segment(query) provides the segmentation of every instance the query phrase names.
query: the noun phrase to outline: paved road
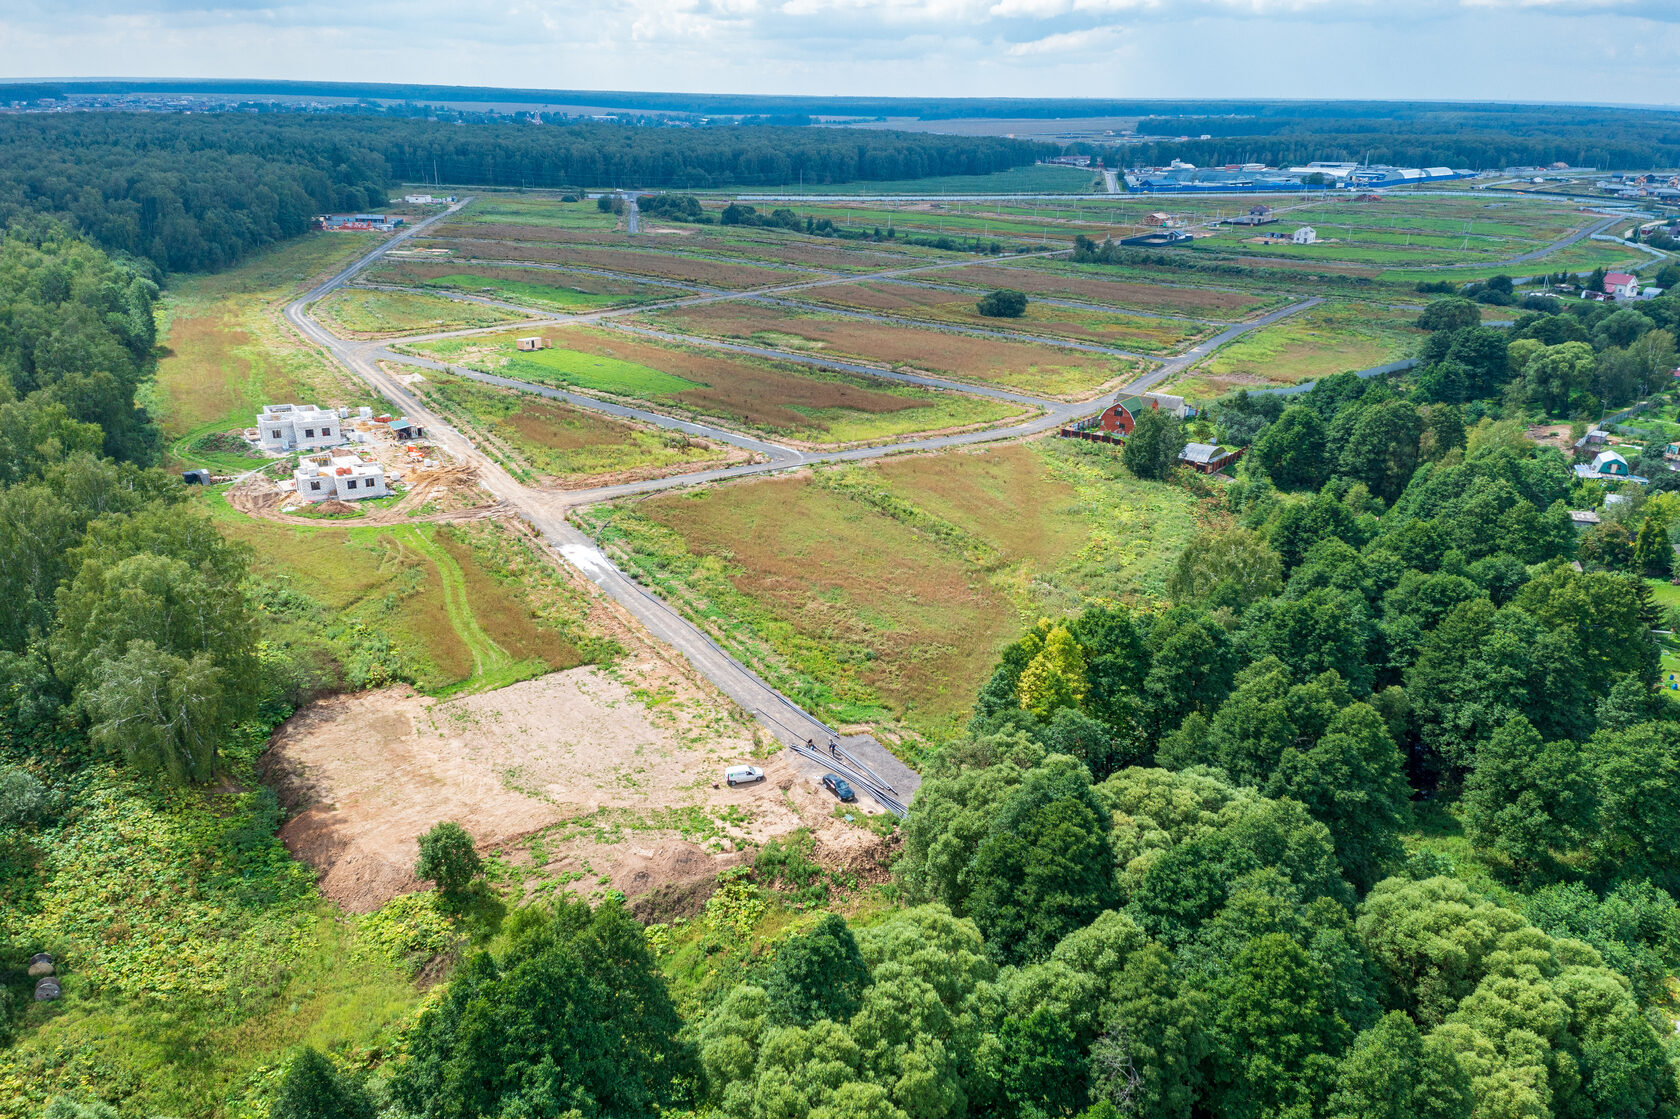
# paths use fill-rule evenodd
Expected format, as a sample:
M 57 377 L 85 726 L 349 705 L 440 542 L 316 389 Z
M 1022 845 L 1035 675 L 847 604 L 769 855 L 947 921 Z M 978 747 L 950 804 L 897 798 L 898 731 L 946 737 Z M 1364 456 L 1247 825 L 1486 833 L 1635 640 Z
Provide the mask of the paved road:
M 564 400 L 576 406 L 703 435 L 766 455 L 762 462 L 583 491 L 542 491 L 523 486 L 378 364 L 388 359 L 436 367 L 434 363 L 390 353 L 382 344 L 341 340 L 309 314 L 310 304 L 349 281 L 389 251 L 472 201 L 468 199 L 388 240 L 285 308 L 287 322 L 431 431 L 432 439 L 451 455 L 474 464 L 487 491 L 523 516 L 560 555 L 635 616 L 654 636 L 681 652 L 698 670 L 783 742 L 794 746 L 809 738 L 825 745 L 832 730 L 784 697 L 663 600 L 647 592 L 565 517 L 569 509 L 606 500 L 812 464 L 863 460 L 904 452 L 938 450 L 1041 433 L 1103 408 L 1107 400 L 1071 404 L 946 382 L 951 389 L 1026 401 L 1043 410 L 1037 417 L 1011 426 L 824 453 L 805 452 L 717 428 L 556 389 L 458 369 L 462 374 Z M 804 767 L 838 771 L 890 810 L 901 812 L 921 779 L 871 737 L 847 738 L 847 760 L 803 759 Z M 1232 327 L 1127 387 L 1139 392 L 1237 336 L 1322 302 L 1315 298 Z M 736 293 L 726 298 L 742 298 L 764 293 Z

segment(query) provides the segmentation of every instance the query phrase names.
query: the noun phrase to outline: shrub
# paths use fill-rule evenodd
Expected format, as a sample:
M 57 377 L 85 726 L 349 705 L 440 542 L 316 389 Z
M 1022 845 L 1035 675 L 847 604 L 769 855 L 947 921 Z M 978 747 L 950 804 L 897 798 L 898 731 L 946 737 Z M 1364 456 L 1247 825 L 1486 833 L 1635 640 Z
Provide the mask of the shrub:
M 482 873 L 483 864 L 474 847 L 472 837 L 459 825 L 450 820 L 436 825 L 419 839 L 419 856 L 415 869 L 416 878 L 434 881 L 440 894 L 451 900 L 459 899 L 466 891 L 475 877 Z
M 1023 316 L 1029 301 L 1024 293 L 1009 289 L 1000 289 L 987 294 L 978 301 L 977 308 L 980 314 L 990 317 L 1006 317 L 1011 318 Z

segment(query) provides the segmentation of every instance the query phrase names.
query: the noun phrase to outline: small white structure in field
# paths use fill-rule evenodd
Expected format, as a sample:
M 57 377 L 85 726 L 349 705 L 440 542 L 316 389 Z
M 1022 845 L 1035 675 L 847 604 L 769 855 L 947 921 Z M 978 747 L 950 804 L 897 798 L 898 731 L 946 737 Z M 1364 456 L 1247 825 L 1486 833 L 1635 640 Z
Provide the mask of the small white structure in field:
M 1292 244 L 1303 245 L 1316 243 L 1317 239 L 1316 230 L 1310 226 L 1301 226 L 1291 236 Z
M 302 457 L 293 475 L 297 494 L 301 500 L 313 502 L 331 499 L 349 501 L 386 496 L 391 492 L 386 483 L 383 466 L 376 461 L 366 461 L 357 455 L 321 453 Z
M 516 339 L 516 347 L 518 351 L 527 352 L 550 348 L 551 342 L 547 338 L 538 336 L 520 338 Z
M 319 408 L 315 405 L 271 404 L 265 406 L 258 418 L 257 425 L 259 444 L 264 450 L 283 453 L 297 450 L 310 451 L 341 444 L 347 440 L 337 410 Z

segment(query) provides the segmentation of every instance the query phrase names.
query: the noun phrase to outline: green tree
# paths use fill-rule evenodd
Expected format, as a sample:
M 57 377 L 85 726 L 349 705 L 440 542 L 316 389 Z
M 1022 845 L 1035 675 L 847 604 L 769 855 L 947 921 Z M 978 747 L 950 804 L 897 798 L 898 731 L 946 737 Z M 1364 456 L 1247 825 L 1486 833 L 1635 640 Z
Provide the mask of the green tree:
M 1281 562 L 1263 538 L 1242 526 L 1199 532 L 1182 551 L 1167 582 L 1168 593 L 1179 604 L 1207 603 L 1245 607 L 1260 599 L 1276 594 L 1282 587 Z
M 1579 746 L 1569 740 L 1546 743 L 1528 720 L 1519 715 L 1502 726 L 1477 750 L 1474 766 L 1466 782 L 1462 804 L 1466 830 L 1477 850 L 1506 859 L 1519 875 L 1527 877 L 1552 864 L 1556 855 L 1573 850 L 1591 816 L 1591 785 L 1583 778 Z
M 1088 688 L 1083 650 L 1065 627 L 1059 625 L 1052 628 L 1045 638 L 1042 647 L 1022 672 L 1017 687 L 1020 705 L 1042 719 L 1047 719 L 1059 709 L 1066 707 L 1077 708 L 1084 700 Z
M 433 881 L 442 897 L 452 902 L 458 902 L 464 898 L 474 878 L 483 872 L 483 863 L 475 848 L 472 838 L 460 825 L 452 821 L 443 821 L 435 825 L 418 839 L 419 854 L 415 867 L 415 876 L 423 881 Z
M 1404 859 L 1400 836 L 1410 821 L 1409 788 L 1404 778 L 1402 758 L 1381 716 L 1369 705 L 1358 703 L 1342 708 L 1331 721 L 1324 735 L 1308 747 L 1284 749 L 1277 771 L 1265 787 L 1268 796 L 1294 798 L 1329 829 L 1343 874 L 1361 894 L 1369 890 L 1386 872 Z
M 122 655 L 99 665 L 81 700 L 92 721 L 88 736 L 97 744 L 122 753 L 132 764 L 144 769 L 163 772 L 176 782 L 203 782 L 216 776 L 219 740 L 230 724 L 222 670 L 209 654 L 198 654 L 189 661 L 161 650 L 149 641 L 133 640 Z
M 764 986 L 769 1000 L 768 1019 L 773 1024 L 807 1026 L 821 1018 L 845 1022 L 857 1011 L 870 978 L 856 941 L 843 917 L 828 913 L 811 929 L 786 939 L 778 949 Z
M 1028 305 L 1028 298 L 1024 293 L 1010 289 L 1000 289 L 991 292 L 981 298 L 977 304 L 978 313 L 988 317 L 1018 318 L 1024 315 Z
M 1222 1114 L 1277 1119 L 1315 1114 L 1332 1087 L 1336 1060 L 1347 1043 L 1351 1031 L 1333 1007 L 1326 975 L 1301 947 L 1283 933 L 1271 933 L 1249 942 L 1235 960 L 1229 977 L 1216 990 L 1215 1060 L 1222 1073 L 1210 1090 L 1215 1109 Z
M 1044 767 L 1031 772 L 1002 807 L 964 874 L 970 888 L 965 908 L 986 938 L 987 946 L 1000 961 L 1014 963 L 1043 958 L 1066 934 L 1084 926 L 1114 902 L 1114 854 L 1108 838 L 1109 818 L 1092 793 L 1087 769 L 1069 757 L 1052 757 Z
M 1386 1015 L 1377 1025 L 1359 1035 L 1337 1068 L 1336 1087 L 1325 1110 L 1326 1119 L 1470 1119 L 1473 1103 L 1470 1080 L 1450 1048 L 1436 1039 L 1425 1039 L 1410 1018 L 1396 1010 Z
M 1332 464 L 1328 451 L 1328 435 L 1322 418 L 1315 408 L 1298 404 L 1286 409 L 1278 420 L 1265 429 L 1254 444 L 1253 456 L 1280 489 L 1318 489 L 1327 478 Z
M 1417 407 L 1405 401 L 1391 400 L 1361 408 L 1341 448 L 1337 461 L 1337 473 L 1365 483 L 1372 493 L 1388 502 L 1394 501 L 1405 488 L 1418 464 L 1423 426 Z
M 1125 465 L 1136 477 L 1146 480 L 1164 479 L 1174 467 L 1186 443 L 1182 422 L 1174 414 L 1159 408 L 1145 407 L 1140 409 L 1133 429 L 1122 446 L 1122 458 Z
M 1112 988 L 1113 1007 L 1107 1027 L 1090 1049 L 1091 1095 L 1116 1107 L 1121 1115 L 1144 1119 L 1164 1119 L 1189 1114 L 1201 1085 L 1203 1064 L 1208 1052 L 1206 1025 L 1212 1017 L 1204 994 L 1182 989 L 1171 971 L 1171 955 L 1159 944 L 1149 944 L 1131 955 Z
M 1572 397 L 1591 386 L 1596 367 L 1596 356 L 1591 346 L 1583 342 L 1565 342 L 1559 345 L 1549 346 L 1529 359 L 1523 370 L 1529 399 L 1538 403 L 1550 415 L 1565 415 L 1569 410 Z
M 1632 560 L 1636 568 L 1645 575 L 1661 577 L 1668 575 L 1672 569 L 1674 554 L 1666 528 L 1647 516 L 1641 524 L 1632 546 Z
M 1014 1114 L 1025 1117 L 1072 1116 L 1087 1104 L 1087 1057 L 1068 1026 L 1042 1006 L 1023 1018 L 1006 1018 L 998 1033 L 1001 1089 Z
M 687 1101 L 697 1065 L 692 1047 L 677 1038 L 682 1024 L 646 949 L 640 928 L 616 901 L 607 901 L 591 915 L 586 904 L 563 904 L 551 913 L 521 909 L 508 920 L 511 947 L 502 961 L 482 952 L 460 965 L 442 998 L 423 1012 L 408 1036 L 409 1060 L 390 1086 L 394 1102 L 412 1114 L 431 1119 L 475 1119 L 489 1115 L 564 1115 L 571 1111 L 586 1119 L 649 1119 Z
M 1667 722 L 1641 724 L 1625 730 L 1599 732 L 1588 744 L 1584 753 L 1595 783 L 1598 810 L 1590 845 L 1596 864 L 1606 872 L 1632 877 L 1645 876 L 1671 889 L 1680 884 L 1680 726 Z
M 373 1119 L 376 1111 L 372 1098 L 362 1084 L 352 1076 L 339 1072 L 329 1059 L 313 1048 L 306 1046 L 289 1061 L 270 1108 L 270 1119 Z
M 1479 326 L 1481 322 L 1480 308 L 1468 299 L 1451 297 L 1430 302 L 1418 319 L 1417 326 L 1421 329 L 1433 332 L 1454 332 Z

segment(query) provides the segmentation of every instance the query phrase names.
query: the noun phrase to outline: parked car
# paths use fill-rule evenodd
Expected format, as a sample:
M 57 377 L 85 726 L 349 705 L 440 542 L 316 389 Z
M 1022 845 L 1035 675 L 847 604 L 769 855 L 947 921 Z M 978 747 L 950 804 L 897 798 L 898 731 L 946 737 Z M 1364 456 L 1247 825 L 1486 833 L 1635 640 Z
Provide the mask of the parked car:
M 832 773 L 828 773 L 821 780 L 822 785 L 836 796 L 841 802 L 852 802 L 856 800 L 856 796 L 850 785 L 841 777 Z
M 748 765 L 738 765 L 725 768 L 724 774 L 728 787 L 734 787 L 739 784 L 762 782 L 765 778 L 764 770 L 759 767 Z

